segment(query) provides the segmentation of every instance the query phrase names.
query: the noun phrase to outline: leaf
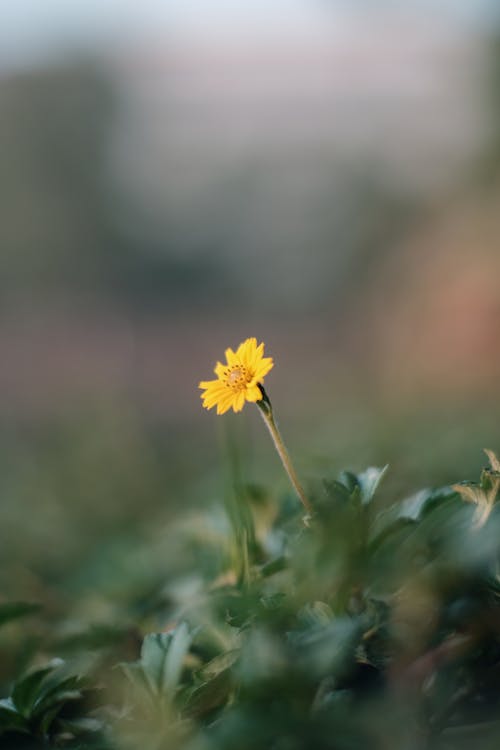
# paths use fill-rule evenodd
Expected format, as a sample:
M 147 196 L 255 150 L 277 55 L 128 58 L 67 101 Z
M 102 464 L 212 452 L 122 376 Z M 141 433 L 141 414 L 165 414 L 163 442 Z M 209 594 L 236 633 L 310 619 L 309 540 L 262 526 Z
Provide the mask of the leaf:
M 38 669 L 31 672 L 16 682 L 14 684 L 12 692 L 12 700 L 17 710 L 24 716 L 29 716 L 41 689 L 41 685 L 46 678 L 59 664 L 50 664 L 49 666 Z
M 397 518 L 414 520 L 415 521 L 421 520 L 423 516 L 442 504 L 446 501 L 453 499 L 457 493 L 454 487 L 445 486 L 437 488 L 425 488 L 406 498 L 398 504 L 388 510 Z
M 329 496 L 333 494 L 340 498 L 344 497 L 346 500 L 357 501 L 364 505 L 369 504 L 372 500 L 378 487 L 388 468 L 388 465 L 381 468 L 373 467 L 369 467 L 364 471 L 358 474 L 348 471 L 342 471 L 339 476 L 339 481 L 328 481 L 324 483 Z
M 189 717 L 200 717 L 210 712 L 226 703 L 233 688 L 234 679 L 229 668 L 222 671 L 212 679 L 193 690 L 183 708 Z
M 68 681 L 55 688 L 49 693 L 41 698 L 35 705 L 33 712 L 33 716 L 40 716 L 55 705 L 63 705 L 69 701 L 80 700 L 83 696 L 83 692 L 75 687 L 72 690 L 70 681 Z
M 171 639 L 167 652 L 163 668 L 161 690 L 171 692 L 175 691 L 182 673 L 183 663 L 192 641 L 192 637 L 189 632 L 187 624 L 183 621 L 176 629 Z
M 345 470 L 339 473 L 339 482 L 335 482 L 335 480 L 329 484 L 333 487 L 340 484 L 340 486 L 344 491 L 347 490 L 348 497 L 349 497 L 360 488 L 357 475 L 353 472 Z M 337 489 L 341 489 L 338 486 Z
M 146 634 L 142 645 L 140 663 L 144 671 L 144 673 L 153 692 L 157 693 L 160 691 L 165 659 L 172 635 L 163 633 Z
M 55 719 L 63 707 L 63 703 L 54 705 L 50 710 L 48 710 L 44 713 L 38 726 L 38 733 L 43 736 L 47 735 L 50 728 Z
M 297 651 L 297 659 L 298 663 L 307 675 L 313 675 L 316 679 L 331 674 L 341 674 L 354 659 L 355 649 L 358 644 L 363 630 L 362 623 L 359 619 L 347 617 L 340 617 L 333 620 L 324 626 L 314 626 L 302 632 L 290 634 L 290 641 Z
M 27 723 L 25 719 L 17 710 L 10 697 L 5 699 L 0 699 L 0 734 L 6 731 L 13 731 L 17 730 L 20 731 L 27 730 Z
M 329 605 L 321 601 L 316 601 L 307 604 L 298 612 L 297 617 L 300 624 L 307 628 L 328 625 L 333 620 L 334 616 L 332 611 Z
M 361 490 L 361 498 L 362 504 L 367 505 L 372 501 L 378 487 L 386 473 L 389 465 L 387 463 L 383 468 L 369 467 L 363 472 L 357 475 L 357 480 Z
M 127 678 L 134 687 L 145 689 L 152 688 L 145 674 L 144 669 L 140 662 L 131 663 L 123 662 L 119 664 L 119 665 Z
M 376 553 L 379 548 L 387 542 L 390 544 L 395 544 L 395 549 L 397 549 L 397 545 L 417 528 L 418 523 L 410 518 L 401 517 L 391 518 L 387 517 L 379 528 L 375 528 L 375 533 L 370 541 L 369 550 L 370 554 Z
M 260 572 L 263 577 L 266 578 L 284 570 L 288 567 L 288 561 L 286 555 L 281 555 L 266 563 L 260 568 Z
M 0 604 L 0 626 L 13 620 L 28 616 L 37 612 L 41 609 L 41 605 L 36 603 L 22 602 L 8 602 Z
M 171 694 L 177 686 L 182 670 L 184 659 L 191 643 L 192 637 L 188 630 L 186 623 L 181 623 L 173 633 L 163 633 L 149 634 L 144 638 L 140 662 L 152 690 L 156 693 L 166 692 Z
M 230 668 L 238 658 L 240 654 L 240 649 L 232 649 L 217 656 L 205 665 L 198 673 L 198 675 L 203 681 L 212 679 L 222 672 Z
M 70 719 L 61 719 L 58 723 L 63 730 L 68 731 L 75 735 L 98 732 L 104 730 L 105 726 L 104 722 L 99 719 L 86 717 Z
M 350 497 L 351 491 L 343 482 L 335 479 L 323 479 L 323 487 L 329 499 L 339 502 L 348 502 Z M 344 473 L 340 475 L 342 477 Z

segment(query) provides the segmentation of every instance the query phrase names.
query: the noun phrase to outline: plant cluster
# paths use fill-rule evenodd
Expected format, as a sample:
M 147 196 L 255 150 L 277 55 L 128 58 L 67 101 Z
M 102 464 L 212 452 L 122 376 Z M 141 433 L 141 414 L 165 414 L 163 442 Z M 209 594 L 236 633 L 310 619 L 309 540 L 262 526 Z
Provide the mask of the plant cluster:
M 129 657 L 110 659 L 110 644 L 129 636 L 117 623 L 106 632 L 95 630 L 79 643 L 93 658 L 80 661 L 76 657 L 33 668 L 13 681 L 9 694 L 0 701 L 0 743 L 7 748 L 65 747 L 72 750 L 310 750 L 448 750 L 474 747 L 494 750 L 500 741 L 500 463 L 492 451 L 478 481 L 422 491 L 396 503 L 387 503 L 381 483 L 386 470 L 371 467 L 359 473 L 347 472 L 309 484 L 307 496 L 297 478 L 274 421 L 270 402 L 261 384 L 258 404 L 303 508 L 292 493 L 278 499 L 260 489 L 235 483 L 222 509 L 207 509 L 170 530 L 183 560 L 162 596 L 153 595 L 135 624 L 137 638 L 116 653 Z M 210 404 L 239 410 L 245 400 L 256 402 L 253 368 L 259 368 L 264 350 L 253 341 L 243 349 L 245 372 L 232 351 L 217 380 L 208 385 Z M 35 615 L 30 606 L 15 602 L 0 609 L 0 623 Z M 84 675 L 74 676 L 78 663 Z

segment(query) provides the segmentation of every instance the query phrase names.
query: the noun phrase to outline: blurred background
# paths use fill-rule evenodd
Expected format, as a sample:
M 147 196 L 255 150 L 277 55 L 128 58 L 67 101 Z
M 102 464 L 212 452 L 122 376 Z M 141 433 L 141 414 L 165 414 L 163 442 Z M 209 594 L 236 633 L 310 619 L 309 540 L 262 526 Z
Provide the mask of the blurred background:
M 40 599 L 63 609 L 99 589 L 117 599 L 125 581 L 140 592 L 149 574 L 141 552 L 181 508 L 206 504 L 224 493 L 225 442 L 238 440 L 246 480 L 284 490 L 286 483 L 255 409 L 222 420 L 202 410 L 197 388 L 225 349 L 252 335 L 263 341 L 277 364 L 265 382 L 302 477 L 390 462 L 393 493 L 477 476 L 484 447 L 500 449 L 498 391 L 500 364 L 500 19 L 494 1 L 430 0 L 407 1 L 273 0 L 233 3 L 226 0 L 45 0 L 3 4 L 0 16 L 0 590 L 5 597 Z

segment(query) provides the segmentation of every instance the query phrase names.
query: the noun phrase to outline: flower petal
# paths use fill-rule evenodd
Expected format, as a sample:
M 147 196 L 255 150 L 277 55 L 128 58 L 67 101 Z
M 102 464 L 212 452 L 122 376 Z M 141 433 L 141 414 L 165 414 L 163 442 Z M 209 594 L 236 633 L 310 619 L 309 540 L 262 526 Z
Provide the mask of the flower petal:
M 218 362 L 217 361 L 216 367 L 215 365 L 214 371 L 218 378 L 222 378 L 227 368 L 227 365 L 223 365 L 222 363 Z
M 198 388 L 205 389 L 209 389 L 220 383 L 220 380 L 214 380 L 210 381 L 201 381 L 199 384 Z
M 245 401 L 245 391 L 240 391 L 236 393 L 232 404 L 234 412 L 238 412 L 241 411 L 244 405 Z
M 258 381 L 262 380 L 265 375 L 271 370 L 274 365 L 273 359 L 269 357 L 270 358 L 262 358 L 258 364 L 255 372 L 254 379 Z
M 245 396 L 246 400 L 250 402 L 257 402 L 263 398 L 262 393 L 259 387 L 257 385 L 251 386 L 246 389 Z
M 232 398 L 224 400 L 220 400 L 217 405 L 217 413 L 218 415 L 223 414 L 229 410 L 233 404 L 233 402 Z
M 225 354 L 228 365 L 230 366 L 237 363 L 238 361 L 237 355 L 235 353 L 230 347 L 225 350 Z

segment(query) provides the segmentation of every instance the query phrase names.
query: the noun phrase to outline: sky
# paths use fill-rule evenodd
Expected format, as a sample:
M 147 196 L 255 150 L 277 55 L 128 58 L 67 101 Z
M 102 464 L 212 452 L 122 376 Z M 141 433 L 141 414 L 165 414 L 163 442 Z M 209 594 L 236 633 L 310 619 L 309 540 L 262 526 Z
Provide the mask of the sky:
M 123 42 L 143 34 L 163 32 L 178 35 L 221 33 L 227 32 L 233 35 L 252 32 L 278 33 L 284 28 L 305 29 L 327 23 L 340 24 L 347 18 L 360 14 L 377 13 L 383 8 L 396 11 L 417 9 L 419 13 L 429 13 L 429 18 L 451 14 L 468 23 L 484 19 L 495 5 L 495 0 L 378 0 L 32 0 L 0 1 L 0 66 L 5 68 L 35 64 L 75 49 L 103 49 L 106 45 Z

